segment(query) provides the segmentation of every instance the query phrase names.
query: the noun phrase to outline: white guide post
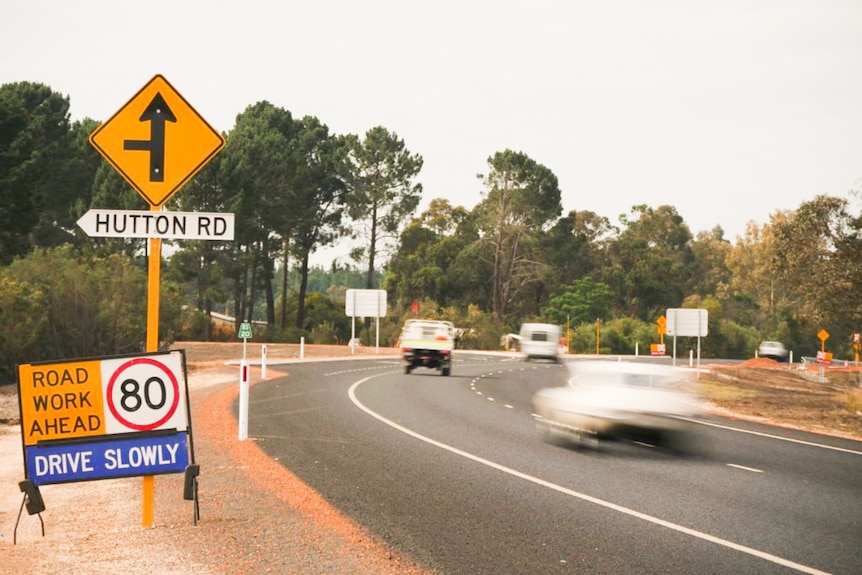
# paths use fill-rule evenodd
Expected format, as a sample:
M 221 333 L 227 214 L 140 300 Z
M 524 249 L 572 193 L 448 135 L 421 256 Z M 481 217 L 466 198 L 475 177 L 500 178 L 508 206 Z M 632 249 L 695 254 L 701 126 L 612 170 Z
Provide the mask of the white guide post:
M 243 442 L 248 436 L 248 422 L 249 400 L 249 363 L 246 359 L 242 359 L 240 366 L 240 380 L 238 430 L 238 439 Z

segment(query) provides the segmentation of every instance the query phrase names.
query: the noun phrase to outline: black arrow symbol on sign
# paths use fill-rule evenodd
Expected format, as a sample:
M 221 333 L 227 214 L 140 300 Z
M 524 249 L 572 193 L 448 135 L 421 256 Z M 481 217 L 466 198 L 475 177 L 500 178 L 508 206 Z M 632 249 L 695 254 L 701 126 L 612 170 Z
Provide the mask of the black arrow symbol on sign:
M 174 122 L 178 121 L 159 92 L 157 93 L 139 118 L 140 122 L 151 122 L 150 140 L 124 140 L 124 150 L 150 151 L 150 182 L 164 182 L 165 132 L 165 122 Z

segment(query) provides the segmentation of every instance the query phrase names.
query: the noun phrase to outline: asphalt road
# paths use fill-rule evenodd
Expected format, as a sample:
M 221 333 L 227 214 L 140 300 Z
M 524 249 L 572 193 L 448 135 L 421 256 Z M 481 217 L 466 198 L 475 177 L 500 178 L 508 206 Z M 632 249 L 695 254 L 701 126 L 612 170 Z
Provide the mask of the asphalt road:
M 612 442 L 587 450 L 544 443 L 537 434 L 529 400 L 537 389 L 564 383 L 568 373 L 561 365 L 458 353 L 450 378 L 422 368 L 407 376 L 396 359 L 291 364 L 289 377 L 260 383 L 251 389 L 249 432 L 262 448 L 340 509 L 419 562 L 446 574 L 661 573 L 862 573 L 862 443 L 709 417 L 695 426 L 696 454 L 685 456 L 637 444 Z

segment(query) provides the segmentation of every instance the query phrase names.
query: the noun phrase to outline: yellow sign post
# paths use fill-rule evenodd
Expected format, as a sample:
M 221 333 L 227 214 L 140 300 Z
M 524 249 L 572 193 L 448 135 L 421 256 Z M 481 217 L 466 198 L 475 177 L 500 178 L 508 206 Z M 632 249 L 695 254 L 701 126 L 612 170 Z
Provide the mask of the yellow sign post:
M 830 335 L 825 329 L 821 329 L 818 333 L 818 338 L 820 339 L 821 343 L 821 351 L 825 351 L 825 342 L 830 336 Z
M 151 206 L 158 207 L 165 203 L 224 147 L 225 139 L 204 120 L 178 92 L 161 75 L 157 75 L 112 117 L 91 133 L 89 141 L 99 152 Z
M 151 211 L 159 211 L 164 204 L 225 146 L 225 138 L 205 121 L 162 75 L 157 75 L 142 88 L 114 115 L 90 134 L 89 142 L 116 169 L 150 206 Z M 158 326 L 160 295 L 161 238 L 149 238 L 148 300 L 146 352 L 158 351 Z M 146 527 L 153 525 L 154 476 L 143 476 L 142 524 Z
M 817 362 L 821 364 L 827 364 L 831 363 L 833 355 L 830 351 L 828 354 L 825 350 L 825 341 L 831 336 L 825 329 L 821 329 L 817 335 L 821 342 L 821 348 L 817 355 Z

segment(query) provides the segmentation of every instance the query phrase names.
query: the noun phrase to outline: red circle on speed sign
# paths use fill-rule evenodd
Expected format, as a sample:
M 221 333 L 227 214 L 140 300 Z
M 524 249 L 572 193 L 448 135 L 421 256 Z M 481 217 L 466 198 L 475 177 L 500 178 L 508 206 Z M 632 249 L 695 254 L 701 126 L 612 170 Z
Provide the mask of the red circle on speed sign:
M 112 375 L 107 388 L 107 403 L 109 409 L 116 420 L 127 427 L 141 431 L 148 431 L 158 428 L 173 416 L 179 404 L 180 393 L 179 383 L 171 370 L 161 363 L 150 358 L 134 358 L 119 367 Z M 154 421 L 145 423 L 137 423 L 130 421 L 120 413 L 114 402 L 113 392 L 116 383 L 124 371 L 141 364 L 146 364 L 157 368 L 166 374 L 171 383 L 173 391 L 173 397 L 166 413 Z M 128 397 L 134 397 L 134 409 L 126 409 L 123 404 L 124 411 L 135 411 L 142 406 L 145 400 L 140 396 L 141 392 L 146 397 L 146 401 L 149 406 L 149 385 L 155 378 L 163 385 L 162 379 L 150 377 L 143 385 L 133 378 L 124 380 L 120 387 L 123 392 L 123 402 Z M 132 382 L 136 393 L 126 393 L 122 386 Z M 167 388 L 162 387 L 162 407 L 166 401 Z

